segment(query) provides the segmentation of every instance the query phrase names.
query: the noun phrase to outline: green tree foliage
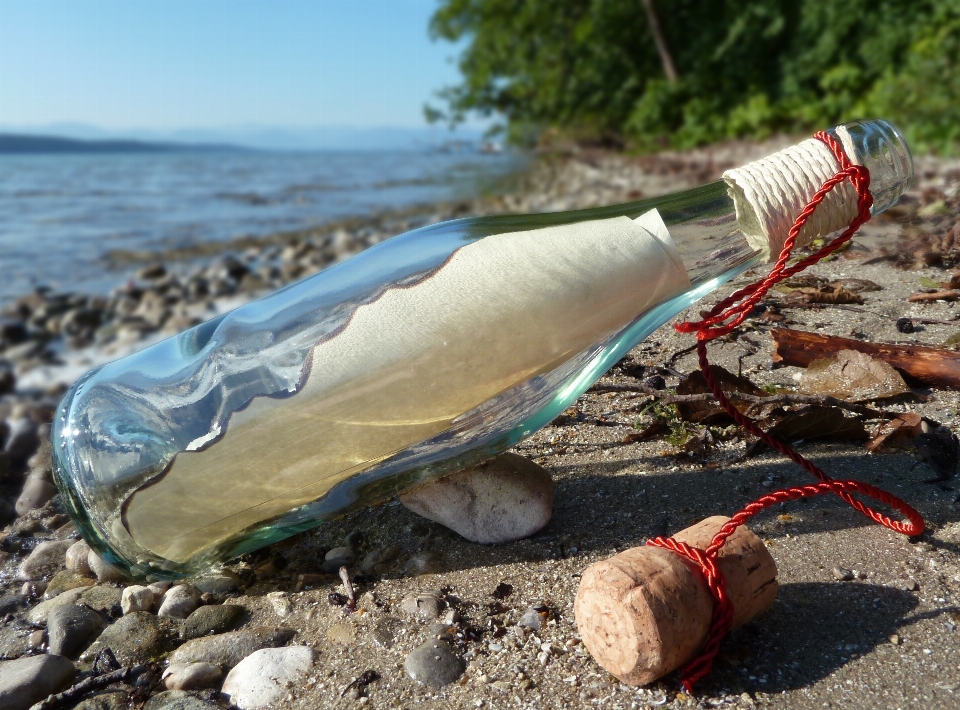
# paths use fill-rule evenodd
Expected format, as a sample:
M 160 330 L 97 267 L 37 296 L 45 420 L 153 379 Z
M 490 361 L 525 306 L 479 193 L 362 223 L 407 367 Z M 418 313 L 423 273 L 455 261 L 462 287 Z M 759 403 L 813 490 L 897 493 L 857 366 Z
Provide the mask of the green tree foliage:
M 511 139 L 524 141 L 553 130 L 581 140 L 627 141 L 643 149 L 666 145 L 685 147 L 737 136 L 763 136 L 775 131 L 807 130 L 861 117 L 882 116 L 897 122 L 919 147 L 946 150 L 960 145 L 960 0 L 655 0 L 659 23 L 680 77 L 672 83 L 665 75 L 641 0 L 442 0 L 429 26 L 433 37 L 467 44 L 459 60 L 463 81 L 440 92 L 445 109 L 428 108 L 431 117 L 459 121 L 471 112 L 503 118 Z

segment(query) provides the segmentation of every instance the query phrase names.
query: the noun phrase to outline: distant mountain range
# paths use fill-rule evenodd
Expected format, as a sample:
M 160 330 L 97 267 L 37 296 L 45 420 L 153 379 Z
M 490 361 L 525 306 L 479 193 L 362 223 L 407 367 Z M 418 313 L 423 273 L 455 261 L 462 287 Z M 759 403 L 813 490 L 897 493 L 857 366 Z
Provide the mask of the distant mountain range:
M 249 126 L 214 128 L 158 130 L 154 129 L 109 130 L 83 124 L 61 123 L 32 127 L 0 125 L 0 135 L 4 139 L 16 138 L 17 142 L 32 138 L 41 142 L 35 144 L 42 147 L 44 141 L 72 141 L 79 144 L 70 152 L 109 151 L 113 152 L 191 150 L 234 150 L 241 148 L 288 151 L 337 150 L 421 150 L 459 144 L 478 146 L 484 136 L 481 129 L 459 127 L 455 132 L 441 126 L 407 127 L 359 127 L 341 126 L 295 127 Z M 48 150 L 28 152 L 69 152 L 51 144 Z M 0 148 L 0 152 L 27 152 Z
M 247 148 L 226 144 L 193 144 L 166 142 L 149 142 L 134 140 L 82 140 L 50 136 L 0 133 L 0 154 L 77 153 L 147 153 L 187 151 L 198 152 L 242 151 Z

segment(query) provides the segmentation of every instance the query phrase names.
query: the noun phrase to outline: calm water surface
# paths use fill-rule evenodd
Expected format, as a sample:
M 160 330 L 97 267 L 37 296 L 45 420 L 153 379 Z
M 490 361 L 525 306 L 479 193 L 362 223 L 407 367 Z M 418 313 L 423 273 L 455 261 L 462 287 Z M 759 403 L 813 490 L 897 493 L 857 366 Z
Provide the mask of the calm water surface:
M 98 155 L 0 155 L 0 304 L 41 285 L 61 290 L 105 293 L 120 283 L 134 266 L 114 267 L 105 255 L 113 251 L 162 252 L 205 243 L 311 227 L 343 217 L 368 215 L 386 209 L 470 197 L 496 185 L 499 179 L 523 167 L 523 158 L 512 154 L 484 155 L 474 153 L 333 151 L 308 153 L 243 152 Z

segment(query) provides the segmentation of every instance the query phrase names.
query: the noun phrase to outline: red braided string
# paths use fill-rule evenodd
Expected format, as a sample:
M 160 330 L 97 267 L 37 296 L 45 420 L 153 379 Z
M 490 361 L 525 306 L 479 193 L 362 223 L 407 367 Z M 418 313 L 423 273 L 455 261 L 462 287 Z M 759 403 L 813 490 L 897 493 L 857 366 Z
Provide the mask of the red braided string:
M 729 401 L 711 372 L 707 357 L 706 342 L 732 332 L 744 320 L 769 289 L 777 283 L 819 261 L 849 241 L 860 226 L 870 219 L 873 199 L 869 191 L 870 177 L 866 169 L 851 162 L 838 141 L 824 131 L 813 136 L 827 145 L 840 165 L 840 170 L 821 187 L 799 215 L 788 234 L 778 260 L 766 278 L 737 292 L 715 305 L 702 321 L 681 323 L 675 326 L 680 333 L 697 332 L 699 364 L 707 384 L 719 403 L 736 422 L 773 449 L 788 457 L 820 480 L 820 484 L 789 488 L 768 494 L 749 504 L 731 518 L 718 532 L 704 551 L 670 538 L 658 538 L 648 541 L 648 545 L 666 548 L 691 561 L 700 571 L 715 602 L 708 640 L 701 654 L 681 669 L 681 683 L 692 694 L 694 684 L 709 672 L 722 640 L 732 627 L 733 606 L 726 592 L 725 580 L 717 562 L 719 551 L 737 527 L 762 510 L 778 503 L 828 493 L 835 494 L 856 510 L 878 523 L 895 531 L 910 536 L 920 535 L 926 525 L 916 510 L 895 496 L 872 485 L 852 480 L 837 481 L 786 444 L 764 432 Z M 858 194 L 858 215 L 842 234 L 825 247 L 790 268 L 786 266 L 799 233 L 816 208 L 833 188 L 848 178 Z M 875 499 L 903 514 L 908 521 L 896 521 L 853 498 L 854 492 Z

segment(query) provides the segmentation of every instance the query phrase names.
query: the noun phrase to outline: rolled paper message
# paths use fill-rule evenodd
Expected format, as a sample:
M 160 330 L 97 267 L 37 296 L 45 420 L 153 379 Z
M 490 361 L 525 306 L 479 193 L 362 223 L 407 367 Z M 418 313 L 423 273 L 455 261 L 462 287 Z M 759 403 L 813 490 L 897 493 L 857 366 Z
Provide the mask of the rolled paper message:
M 694 565 L 668 549 L 644 546 L 630 549 L 588 567 L 582 576 L 574 607 L 576 622 L 585 646 L 600 665 L 623 682 L 632 685 L 645 685 L 675 670 L 694 658 L 707 641 L 713 610 L 713 601 L 705 581 Z M 717 562 L 726 579 L 726 588 L 734 607 L 733 629 L 741 626 L 769 609 L 775 601 L 778 589 L 776 564 L 760 538 L 741 525 L 720 550 Z M 674 535 L 674 539 L 704 550 L 729 517 L 713 516 Z

